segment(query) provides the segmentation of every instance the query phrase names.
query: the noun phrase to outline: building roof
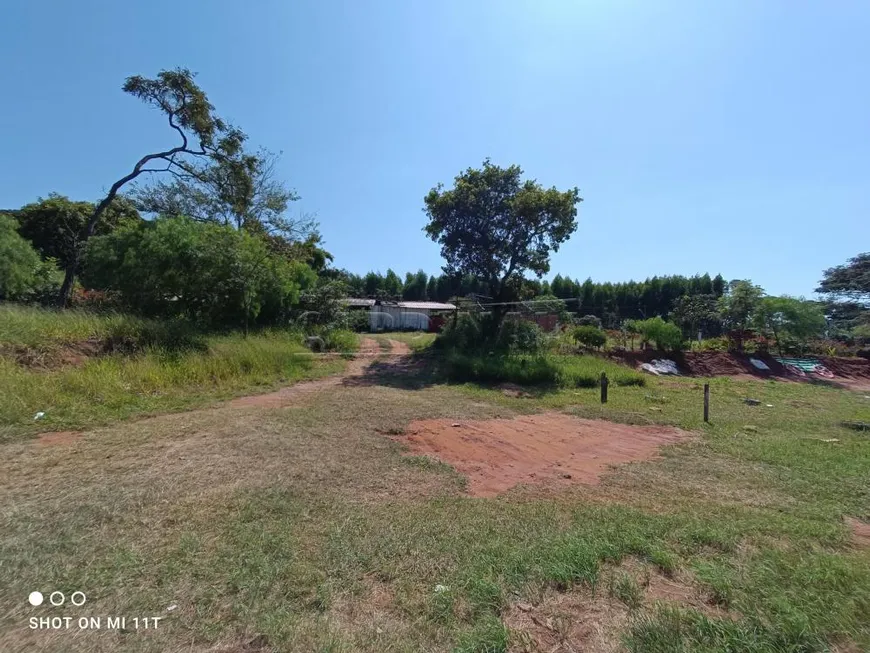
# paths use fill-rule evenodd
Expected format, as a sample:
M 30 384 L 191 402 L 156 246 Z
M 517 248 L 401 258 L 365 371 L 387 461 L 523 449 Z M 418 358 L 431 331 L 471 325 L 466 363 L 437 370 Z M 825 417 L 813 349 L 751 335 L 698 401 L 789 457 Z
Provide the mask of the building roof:
M 400 308 L 417 309 L 444 310 L 452 310 L 457 309 L 455 305 L 448 303 L 421 301 L 401 301 L 397 303 Z
M 437 302 L 421 301 L 392 301 L 386 300 L 379 302 L 375 299 L 357 298 L 347 298 L 343 300 L 346 306 L 359 307 L 372 307 L 377 303 L 384 306 L 394 306 L 401 308 L 416 310 L 421 310 L 425 309 L 434 310 L 456 310 L 455 304 Z

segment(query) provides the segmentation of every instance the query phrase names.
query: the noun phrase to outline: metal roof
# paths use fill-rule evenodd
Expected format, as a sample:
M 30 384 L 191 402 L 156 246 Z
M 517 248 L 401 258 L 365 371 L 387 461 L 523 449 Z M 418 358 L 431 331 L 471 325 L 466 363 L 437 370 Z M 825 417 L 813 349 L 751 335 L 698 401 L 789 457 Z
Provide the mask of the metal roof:
M 402 301 L 397 303 L 400 308 L 419 309 L 444 310 L 452 310 L 457 309 L 455 305 L 449 303 L 445 303 L 424 301 Z
M 374 299 L 356 298 L 347 298 L 342 301 L 349 306 L 360 306 L 369 307 L 374 305 L 375 301 Z

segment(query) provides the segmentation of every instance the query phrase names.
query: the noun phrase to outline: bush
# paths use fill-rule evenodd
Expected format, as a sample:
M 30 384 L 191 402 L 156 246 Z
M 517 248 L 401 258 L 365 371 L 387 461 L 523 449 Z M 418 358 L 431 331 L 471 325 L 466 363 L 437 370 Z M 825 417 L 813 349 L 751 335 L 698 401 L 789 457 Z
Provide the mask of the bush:
M 586 315 L 575 319 L 574 323 L 578 326 L 589 326 L 601 329 L 602 325 L 601 319 L 594 315 Z
M 347 312 L 347 325 L 350 330 L 356 332 L 368 332 L 371 327 L 370 311 L 364 311 L 356 310 Z
M 510 319 L 504 321 L 501 325 L 495 343 L 495 350 L 513 353 L 533 353 L 540 352 L 545 347 L 545 338 L 539 326 L 535 323 L 517 319 Z
M 648 319 L 634 322 L 633 326 L 641 336 L 643 342 L 653 342 L 657 349 L 665 351 L 677 351 L 681 349 L 683 345 L 683 338 L 681 329 L 675 324 L 669 322 L 665 322 L 660 316 Z
M 480 317 L 470 314 L 460 314 L 456 320 L 450 318 L 444 326 L 436 341 L 436 346 L 440 348 L 453 349 L 464 351 L 473 350 L 479 347 L 483 341 L 483 332 Z
M 572 335 L 574 341 L 585 346 L 590 347 L 601 348 L 606 344 L 607 338 L 606 334 L 599 328 L 587 325 L 577 327 L 573 330 Z
M 519 355 L 497 356 L 473 354 L 451 351 L 444 357 L 444 371 L 449 381 L 488 383 L 510 382 L 522 385 L 555 385 L 566 388 L 593 388 L 599 386 L 602 367 L 607 372 L 612 384 L 620 386 L 644 386 L 647 380 L 639 373 L 615 364 L 602 362 L 598 357 L 558 356 L 525 356 Z
M 436 347 L 473 352 L 484 350 L 491 350 L 506 353 L 536 353 L 545 349 L 546 339 L 538 324 L 518 319 L 505 319 L 500 326 L 494 338 L 491 336 L 493 316 L 487 315 L 462 314 L 455 320 L 448 320 L 436 342 Z
M 0 299 L 15 300 L 42 299 L 44 295 L 50 295 L 52 290 L 57 287 L 57 270 L 52 260 L 43 262 L 35 249 L 17 232 L 17 222 L 9 216 L 0 215 Z
M 108 235 L 92 238 L 88 244 L 82 276 L 83 283 L 91 288 L 116 291 L 128 308 L 144 315 L 163 317 L 182 316 L 204 324 L 246 326 L 250 323 L 283 323 L 300 297 L 300 292 L 313 286 L 317 276 L 307 265 L 272 254 L 263 240 L 246 232 L 211 223 L 199 223 L 187 218 L 158 218 L 158 219 L 120 228 Z

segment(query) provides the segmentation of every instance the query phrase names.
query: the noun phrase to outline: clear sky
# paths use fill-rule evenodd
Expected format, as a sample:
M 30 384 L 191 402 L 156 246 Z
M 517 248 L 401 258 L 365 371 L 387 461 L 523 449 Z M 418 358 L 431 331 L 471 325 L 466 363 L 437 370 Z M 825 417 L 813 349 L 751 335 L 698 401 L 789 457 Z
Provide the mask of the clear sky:
M 822 270 L 870 248 L 870 4 L 866 0 L 819 2 L 784 0 L 701 1 L 453 0 L 166 1 L 124 2 L 4 0 L 0 28 L 0 88 L 0 208 L 14 208 L 52 191 L 94 201 L 144 154 L 174 142 L 161 116 L 119 90 L 126 76 L 182 66 L 194 70 L 219 113 L 246 130 L 252 144 L 283 152 L 280 172 L 302 197 L 293 210 L 316 213 L 336 265 L 360 273 L 373 269 L 440 271 L 439 248 L 424 237 L 423 197 L 430 188 L 488 157 L 500 165 L 516 163 L 546 186 L 581 188 L 578 231 L 552 259 L 552 270 L 578 278 L 618 281 L 664 274 L 722 273 L 727 278 L 750 278 L 772 293 L 811 294 Z

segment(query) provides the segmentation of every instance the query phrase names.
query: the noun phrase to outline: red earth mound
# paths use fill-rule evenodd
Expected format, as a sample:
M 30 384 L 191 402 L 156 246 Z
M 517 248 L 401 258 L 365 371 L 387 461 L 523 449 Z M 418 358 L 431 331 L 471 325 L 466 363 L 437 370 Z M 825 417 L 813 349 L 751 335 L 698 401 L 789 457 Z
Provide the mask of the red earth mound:
M 655 458 L 660 446 L 681 441 L 689 437 L 688 433 L 674 428 L 658 426 L 630 426 L 598 420 L 581 419 L 562 414 L 540 414 L 508 419 L 497 419 L 476 421 L 424 420 L 412 422 L 404 435 L 393 438 L 408 445 L 412 453 L 430 455 L 450 464 L 467 477 L 469 493 L 475 496 L 493 496 L 522 483 L 572 483 L 595 484 L 611 465 Z
M 673 360 L 684 375 L 701 377 L 724 376 L 760 378 L 776 378 L 798 381 L 823 382 L 859 390 L 870 389 L 870 360 L 862 358 L 853 358 L 818 356 L 811 356 L 833 373 L 834 377 L 829 379 L 808 377 L 804 378 L 792 375 L 769 354 L 740 354 L 732 352 L 719 352 L 713 351 L 668 353 L 652 350 L 643 351 L 612 352 L 611 357 L 635 367 L 643 363 L 662 358 Z M 761 360 L 768 366 L 769 370 L 759 370 L 750 362 L 750 358 Z

